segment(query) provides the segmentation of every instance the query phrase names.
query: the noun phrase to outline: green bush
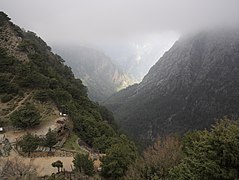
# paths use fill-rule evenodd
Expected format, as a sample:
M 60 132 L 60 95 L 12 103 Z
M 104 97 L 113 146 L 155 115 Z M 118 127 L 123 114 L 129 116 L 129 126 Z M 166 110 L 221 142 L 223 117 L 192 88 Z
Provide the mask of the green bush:
M 10 101 L 14 96 L 10 94 L 5 94 L 7 95 L 3 95 L 1 99 L 2 104 L 3 103 L 6 103 Z
M 93 161 L 89 159 L 89 155 L 79 154 L 77 154 L 74 158 L 73 163 L 76 171 L 83 173 L 87 175 L 92 176 L 94 172 L 94 170 Z
M 30 45 L 31 46 L 32 45 L 30 41 L 28 40 L 23 40 L 18 46 L 18 48 L 20 51 L 27 52 L 27 51 Z
M 180 164 L 173 168 L 170 173 L 171 175 L 171 179 L 206 179 L 210 180 L 239 179 L 239 121 L 231 121 L 227 119 L 224 119 L 212 127 L 211 131 L 203 130 L 205 131 L 198 131 L 188 134 L 184 137 L 183 144 L 183 149 L 184 157 Z
M 106 156 L 105 156 L 101 159 L 102 163 L 102 175 L 107 178 L 117 179 L 121 179 L 125 174 L 128 169 L 129 166 L 135 162 L 137 155 L 137 151 L 135 146 L 133 142 L 131 142 L 123 135 L 121 135 L 120 140 L 118 143 L 112 145 L 106 152 Z
M 40 118 L 41 118 L 40 114 L 36 108 L 32 105 L 30 104 L 28 104 L 22 107 L 17 111 L 15 111 L 12 115 L 11 113 L 10 119 L 12 122 L 13 126 L 20 128 L 26 129 L 27 128 L 35 126 L 40 124 Z
M 34 95 L 34 99 L 35 99 L 42 102 L 47 102 L 48 101 L 50 97 L 49 96 L 49 92 L 46 90 L 40 90 L 36 91 Z
M 28 133 L 25 135 L 24 135 L 22 139 L 19 143 L 20 146 L 23 152 L 28 153 L 28 156 L 30 156 L 30 153 L 35 151 L 37 148 L 39 144 L 39 139 L 38 137 Z

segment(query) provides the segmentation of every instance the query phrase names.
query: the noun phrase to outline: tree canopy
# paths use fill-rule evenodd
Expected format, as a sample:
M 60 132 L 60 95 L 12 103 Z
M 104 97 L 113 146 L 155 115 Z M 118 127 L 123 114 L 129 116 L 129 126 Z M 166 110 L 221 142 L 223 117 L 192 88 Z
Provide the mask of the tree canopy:
M 171 180 L 205 179 L 206 180 L 233 180 L 239 178 L 239 121 L 235 121 L 224 119 L 219 121 L 209 130 L 200 130 L 191 132 L 183 136 L 182 140 L 175 136 L 170 136 L 163 138 L 158 138 L 154 145 L 150 147 L 144 152 L 142 157 L 138 158 L 134 164 L 129 167 L 124 179 L 141 180 L 154 180 L 158 179 Z M 109 164 L 114 161 L 112 159 Z
M 73 163 L 76 171 L 81 172 L 79 173 L 85 174 L 91 176 L 93 175 L 94 171 L 93 161 L 89 159 L 89 155 L 80 154 L 76 154 L 76 156 L 74 158 Z
M 57 136 L 56 132 L 55 132 L 50 129 L 49 129 L 46 135 L 46 137 L 44 143 L 45 146 L 50 148 L 50 152 L 51 150 L 51 149 L 57 142 Z
M 205 131 L 197 131 L 186 135 L 183 142 L 183 149 L 184 157 L 182 161 L 178 166 L 174 167 L 170 173 L 173 179 L 208 179 L 212 180 L 223 179 L 239 179 L 239 121 L 231 121 L 227 119 L 224 119 L 212 127 L 211 131 L 203 130 Z
M 30 153 L 35 151 L 37 148 L 39 144 L 38 137 L 31 135 L 33 134 L 27 133 L 28 134 L 24 135 L 22 139 L 19 143 L 20 146 L 23 152 L 28 153 L 28 156 L 30 156 Z
M 20 128 L 26 129 L 27 128 L 35 126 L 40 124 L 40 118 L 41 118 L 40 114 L 36 108 L 32 104 L 28 104 L 22 107 L 18 110 L 11 114 L 10 119 L 12 122 L 13 126 Z
M 163 138 L 157 138 L 156 142 L 151 146 L 147 149 L 144 152 L 142 157 L 138 158 L 136 162 L 132 165 L 130 167 L 126 174 L 125 179 L 139 180 L 143 180 L 145 179 L 149 180 L 158 179 L 165 179 L 169 176 L 169 172 L 171 168 L 179 164 L 181 159 L 182 159 L 182 146 L 180 138 L 176 136 L 175 136 L 170 135 Z
M 131 142 L 123 135 L 121 135 L 120 140 L 118 143 L 114 144 L 108 149 L 106 151 L 106 156 L 105 156 L 101 159 L 102 161 L 102 175 L 106 177 L 110 177 L 116 179 L 118 179 L 125 175 L 126 172 L 128 168 L 135 160 L 137 156 L 137 153 L 135 145 Z
M 63 163 L 59 160 L 54 162 L 53 161 L 52 166 L 57 168 L 58 172 L 60 172 L 60 168 L 63 168 Z

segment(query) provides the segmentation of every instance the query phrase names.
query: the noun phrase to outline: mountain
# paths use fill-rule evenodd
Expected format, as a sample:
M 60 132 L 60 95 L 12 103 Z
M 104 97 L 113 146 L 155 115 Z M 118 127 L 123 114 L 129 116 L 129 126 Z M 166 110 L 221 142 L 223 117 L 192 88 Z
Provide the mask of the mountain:
M 142 81 L 143 77 L 147 74 L 149 70 L 157 61 L 164 53 L 166 51 L 170 49 L 174 43 L 180 36 L 175 32 L 162 32 L 160 33 L 152 33 L 152 34 L 136 36 L 129 39 L 125 42 L 121 42 L 117 41 L 109 45 L 102 48 L 105 53 L 112 58 L 117 65 L 138 82 Z
M 127 88 L 115 94 L 105 102 L 105 105 L 112 110 L 117 122 L 121 128 L 135 139 L 145 142 L 149 142 L 159 135 L 163 135 L 171 133 L 177 133 L 182 134 L 190 130 L 207 128 L 216 121 L 214 120 L 226 116 L 234 118 L 238 117 L 239 113 L 238 109 L 239 105 L 239 35 L 238 31 L 230 30 L 206 31 L 196 34 L 183 37 L 173 45 L 173 47 L 167 52 L 159 60 L 150 70 L 140 83 Z
M 0 137 L 2 146 L 0 150 L 1 162 L 10 159 L 18 157 L 19 161 L 23 160 L 19 166 L 23 166 L 24 171 L 19 172 L 19 178 L 26 177 L 25 171 L 28 171 L 34 167 L 34 176 L 47 176 L 53 174 L 54 171 L 47 171 L 56 163 L 63 165 L 77 177 L 83 175 L 89 179 L 87 175 L 92 176 L 94 172 L 99 180 L 99 174 L 93 170 L 102 167 L 101 175 L 111 179 L 119 179 L 124 176 L 128 168 L 135 160 L 137 156 L 137 151 L 136 147 L 132 141 L 128 140 L 126 136 L 118 133 L 112 114 L 104 107 L 92 102 L 88 97 L 86 88 L 82 83 L 80 79 L 76 79 L 73 74 L 70 67 L 66 66 L 63 59 L 58 55 L 53 53 L 50 48 L 42 39 L 32 32 L 27 32 L 11 22 L 9 17 L 4 13 L 0 11 L 0 122 Z M 41 158 L 49 157 L 46 151 L 59 161 L 47 163 L 41 163 Z M 1 176 L 6 179 L 17 176 L 10 165 L 11 173 L 2 172 Z M 35 164 L 29 163 L 25 158 L 26 156 L 31 157 Z M 37 151 L 38 156 L 31 155 Z M 84 173 L 77 170 L 83 168 Z M 51 148 L 57 149 L 57 151 L 51 151 Z M 12 164 L 9 160 L 5 163 Z M 66 153 L 63 158 L 62 153 Z M 69 164 L 68 168 L 64 164 Z M 17 144 L 13 147 L 11 144 Z M 40 151 L 44 146 L 44 150 Z M 48 152 L 45 148 L 49 148 Z M 74 172 L 72 168 L 74 165 Z
M 119 67 L 112 62 L 112 60 L 103 53 L 94 49 L 81 46 L 73 47 L 55 46 L 54 49 L 65 59 L 67 59 L 66 62 L 69 66 L 71 66 L 75 76 L 81 79 L 88 89 L 88 94 L 90 99 L 94 101 L 100 102 L 104 100 L 110 96 L 114 93 L 134 83 L 134 80 L 120 69 Z
M 87 97 L 87 89 L 82 83 L 80 79 L 76 79 L 73 74 L 70 67 L 66 66 L 63 59 L 58 55 L 51 52 L 51 48 L 39 37 L 33 32 L 27 32 L 12 23 L 6 13 L 0 12 L 0 100 L 0 126 L 15 126 L 11 120 L 15 113 L 15 119 L 22 114 L 22 123 L 26 120 L 25 116 L 30 116 L 28 124 L 20 124 L 21 127 L 27 128 L 31 128 L 31 114 L 36 114 L 36 119 L 40 118 L 40 122 L 34 123 L 40 126 L 56 120 L 59 116 L 59 112 L 66 113 L 70 118 L 69 127 L 72 127 L 70 132 L 73 132 L 91 147 L 95 141 L 100 142 L 99 138 L 103 136 L 108 138 L 112 137 L 116 137 L 116 131 L 110 126 L 114 123 L 109 112 L 104 107 L 100 107 Z

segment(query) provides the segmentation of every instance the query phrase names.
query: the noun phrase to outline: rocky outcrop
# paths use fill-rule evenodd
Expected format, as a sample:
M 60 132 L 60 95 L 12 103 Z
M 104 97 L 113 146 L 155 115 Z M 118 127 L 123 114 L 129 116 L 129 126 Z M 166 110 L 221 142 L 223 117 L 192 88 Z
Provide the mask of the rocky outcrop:
M 18 34 L 17 34 L 15 29 L 21 29 L 15 25 L 11 24 L 13 23 L 6 22 L 2 20 L 2 22 L 0 22 L 5 24 L 2 26 L 0 26 L 0 48 L 7 49 L 7 54 L 10 56 L 15 57 L 15 58 L 20 60 L 21 61 L 28 61 L 28 57 L 27 57 L 26 53 L 19 51 L 19 46 L 22 42 L 22 37 Z

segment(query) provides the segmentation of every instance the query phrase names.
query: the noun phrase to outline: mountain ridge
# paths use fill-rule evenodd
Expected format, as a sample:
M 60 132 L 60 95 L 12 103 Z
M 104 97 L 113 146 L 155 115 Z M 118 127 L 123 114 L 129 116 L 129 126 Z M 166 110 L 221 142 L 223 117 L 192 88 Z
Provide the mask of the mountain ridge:
M 0 86 L 0 111 L 1 119 L 0 124 L 3 126 L 12 126 L 11 118 L 11 114 L 19 111 L 30 103 L 34 110 L 39 111 L 41 116 L 40 123 L 54 119 L 53 117 L 59 116 L 59 112 L 63 112 L 69 115 L 73 127 L 72 129 L 80 138 L 91 146 L 93 146 L 93 142 L 101 135 L 106 135 L 106 137 L 116 137 L 116 131 L 111 126 L 113 120 L 109 113 L 106 109 L 91 101 L 87 96 L 87 90 L 80 79 L 76 79 L 73 74 L 70 67 L 66 66 L 63 59 L 58 55 L 53 53 L 48 45 L 39 37 L 34 33 L 29 31 L 25 31 L 11 22 L 9 17 L 4 13 L 0 11 Z
M 239 102 L 237 90 L 239 87 L 239 82 L 236 77 L 239 75 L 239 65 L 238 61 L 239 57 L 239 37 L 237 32 L 225 31 L 218 31 L 216 32 L 204 32 L 182 38 L 174 44 L 174 46 L 151 68 L 149 72 L 139 84 L 125 89 L 115 94 L 105 102 L 105 105 L 113 111 L 117 122 L 123 130 L 135 138 L 140 140 L 151 141 L 158 135 L 163 135 L 171 133 L 177 133 L 181 134 L 190 130 L 207 128 L 216 121 L 214 119 L 221 118 L 226 115 L 234 117 L 238 117 L 238 113 L 237 106 Z
M 82 46 L 72 46 L 71 48 L 57 45 L 55 45 L 55 50 L 59 53 L 66 59 L 66 63 L 70 65 L 76 77 L 80 78 L 87 87 L 88 89 L 88 94 L 90 98 L 95 101 L 102 102 L 111 95 L 121 89 L 126 87 L 131 84 L 133 84 L 134 80 L 122 70 L 107 56 L 103 53 L 97 50 L 90 48 Z

